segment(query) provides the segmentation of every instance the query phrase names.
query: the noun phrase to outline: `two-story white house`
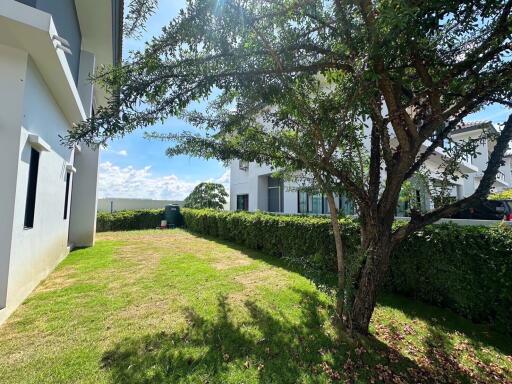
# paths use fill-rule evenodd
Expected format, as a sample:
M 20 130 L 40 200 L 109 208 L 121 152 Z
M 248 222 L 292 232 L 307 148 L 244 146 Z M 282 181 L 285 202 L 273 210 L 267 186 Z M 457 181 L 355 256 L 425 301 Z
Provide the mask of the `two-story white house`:
M 464 182 L 464 198 L 473 193 L 478 186 L 485 170 L 491 154 L 496 143 L 492 136 L 498 133 L 496 129 L 492 123 L 487 121 L 475 121 L 464 125 L 452 133 L 451 137 L 453 141 L 465 141 L 470 138 L 481 138 L 477 150 L 478 156 L 468 158 L 468 162 L 477 167 L 477 172 L 469 173 L 467 178 Z M 504 160 L 504 165 L 501 166 L 493 187 L 493 192 L 500 192 L 512 187 L 512 176 L 511 151 L 507 151 Z M 488 134 L 490 134 L 491 138 L 487 138 Z
M 88 77 L 101 65 L 109 65 L 120 62 L 121 56 L 123 1 L 116 0 L 0 0 L 0 7 L 0 294 L 0 323 L 5 320 L 36 286 L 68 253 L 71 248 L 89 246 L 94 243 L 96 214 L 96 196 L 99 152 L 84 145 L 67 148 L 60 140 L 74 124 L 91 116 L 97 106 L 105 103 L 108 96 L 103 90 L 92 85 Z
M 279 212 L 290 214 L 328 214 L 328 205 L 325 197 L 320 194 L 312 194 L 301 190 L 297 184 L 281 180 L 273 177 L 274 170 L 270 167 L 236 160 L 231 162 L 230 193 L 230 210 L 238 210 Z M 470 138 L 481 138 L 477 152 L 480 154 L 473 158 L 469 158 L 459 164 L 459 175 L 466 174 L 467 178 L 460 178 L 452 181 L 450 194 L 455 200 L 471 195 L 477 187 L 480 181 L 495 143 L 496 142 L 482 133 L 496 133 L 495 127 L 489 122 L 473 122 L 465 124 L 451 135 L 451 141 L 461 141 Z M 512 186 L 512 154 L 509 150 L 504 160 L 505 164 L 501 168 L 493 187 L 494 191 L 499 192 Z M 435 152 L 425 163 L 426 168 L 430 170 L 433 183 L 443 164 L 442 158 L 448 154 L 440 147 Z M 338 196 L 336 203 L 338 208 L 345 214 L 355 214 L 353 202 L 343 196 Z M 427 191 L 418 189 L 417 194 L 418 201 L 424 209 L 431 209 L 435 205 Z M 397 209 L 397 216 L 404 216 L 407 208 L 401 204 Z M 425 143 L 425 148 L 429 143 Z

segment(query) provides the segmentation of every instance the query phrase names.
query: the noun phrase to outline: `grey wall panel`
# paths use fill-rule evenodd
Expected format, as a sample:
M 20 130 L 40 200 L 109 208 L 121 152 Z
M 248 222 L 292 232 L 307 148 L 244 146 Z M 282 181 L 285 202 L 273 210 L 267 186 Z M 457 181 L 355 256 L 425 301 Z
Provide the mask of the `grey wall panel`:
M 34 7 L 36 7 L 36 0 L 15 0 L 17 1 L 24 4 Z
M 59 35 L 67 40 L 70 44 L 72 55 L 66 54 L 67 59 L 76 85 L 78 80 L 82 37 L 78 18 L 75 6 L 74 0 L 17 0 L 17 1 L 36 8 L 51 14 Z

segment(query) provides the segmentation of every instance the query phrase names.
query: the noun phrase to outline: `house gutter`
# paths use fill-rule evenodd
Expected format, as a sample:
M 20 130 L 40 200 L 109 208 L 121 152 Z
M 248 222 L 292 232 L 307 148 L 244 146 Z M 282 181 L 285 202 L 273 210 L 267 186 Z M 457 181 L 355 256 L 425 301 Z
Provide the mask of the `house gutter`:
M 113 30 L 113 66 L 122 66 L 123 31 L 124 1 L 125 0 L 112 0 L 112 14 L 113 22 L 112 20 Z M 120 105 L 120 87 L 116 87 L 118 88 L 113 91 L 113 97 L 115 102 L 114 107 L 119 113 Z
M 112 0 L 112 6 L 113 8 L 112 13 L 113 21 L 112 19 L 113 31 L 113 64 L 116 66 L 122 64 L 122 60 L 123 26 L 124 4 L 124 0 Z

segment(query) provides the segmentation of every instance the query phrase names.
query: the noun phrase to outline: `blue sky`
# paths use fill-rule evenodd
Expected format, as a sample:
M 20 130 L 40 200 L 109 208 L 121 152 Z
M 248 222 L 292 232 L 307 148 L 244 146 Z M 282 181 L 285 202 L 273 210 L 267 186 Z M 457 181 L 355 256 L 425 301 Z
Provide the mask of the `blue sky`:
M 219 181 L 229 188 L 229 172 L 220 162 L 213 160 L 208 161 L 201 159 L 182 156 L 170 158 L 164 154 L 170 143 L 148 140 L 143 137 L 145 131 L 169 132 L 173 131 L 192 130 L 192 127 L 180 119 L 170 118 L 164 124 L 145 129 L 138 130 L 120 139 L 112 141 L 105 150 L 101 151 L 99 185 L 99 197 L 124 197 L 166 199 L 182 199 L 187 196 L 196 184 L 202 181 Z M 129 51 L 140 49 L 151 37 L 159 34 L 162 27 L 178 14 L 179 10 L 185 6 L 186 0 L 174 0 L 170 1 L 161 1 L 157 12 L 152 16 L 147 25 L 147 30 L 140 39 L 125 39 L 123 43 L 124 58 L 128 56 Z
M 155 126 L 145 130 L 138 130 L 120 139 L 114 141 L 100 154 L 99 197 L 122 197 L 164 199 L 183 199 L 189 194 L 196 184 L 202 181 L 216 181 L 224 184 L 228 190 L 229 184 L 229 172 L 220 162 L 213 160 L 208 161 L 201 159 L 182 156 L 170 158 L 164 154 L 170 143 L 143 139 L 144 131 L 166 132 L 188 130 L 194 129 L 184 121 L 174 118 L 170 118 L 163 124 Z M 160 1 L 159 9 L 148 22 L 146 31 L 140 39 L 124 39 L 124 57 L 128 56 L 129 51 L 140 49 L 151 37 L 159 34 L 162 27 L 169 23 L 186 4 L 186 0 Z M 502 123 L 511 111 L 503 107 L 494 105 L 472 116 L 466 120 L 490 120 L 496 124 Z

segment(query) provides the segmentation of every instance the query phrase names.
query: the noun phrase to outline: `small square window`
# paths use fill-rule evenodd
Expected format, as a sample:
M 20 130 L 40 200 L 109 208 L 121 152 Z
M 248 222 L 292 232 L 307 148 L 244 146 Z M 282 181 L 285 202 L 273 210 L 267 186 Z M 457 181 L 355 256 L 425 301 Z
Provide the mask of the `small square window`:
M 245 161 L 239 160 L 239 169 L 245 171 L 247 171 L 249 168 L 249 163 Z

